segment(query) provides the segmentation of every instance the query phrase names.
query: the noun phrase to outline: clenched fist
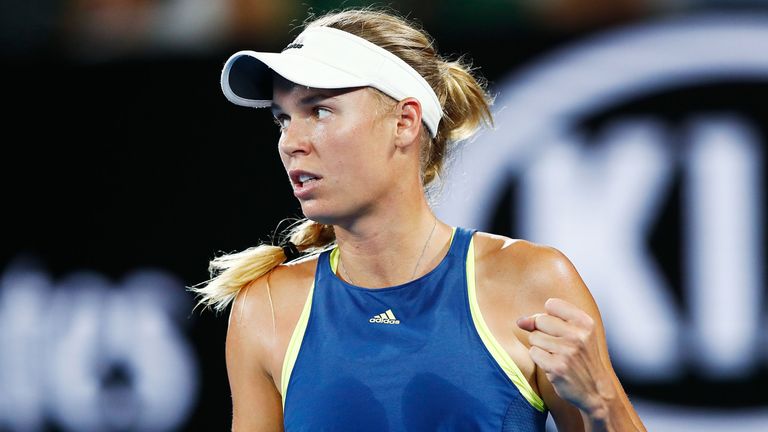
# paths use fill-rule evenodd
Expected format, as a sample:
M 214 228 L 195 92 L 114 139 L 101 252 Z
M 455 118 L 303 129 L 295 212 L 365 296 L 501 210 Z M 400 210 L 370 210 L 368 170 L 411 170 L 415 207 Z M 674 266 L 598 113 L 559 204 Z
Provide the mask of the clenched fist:
M 518 319 L 517 326 L 529 332 L 530 356 L 537 366 L 543 370 L 559 396 L 588 414 L 603 410 L 604 401 L 614 399 L 616 390 L 612 384 L 610 372 L 601 359 L 595 323 L 592 317 L 574 305 L 558 298 L 550 298 L 545 303 L 545 312 L 536 314 Z

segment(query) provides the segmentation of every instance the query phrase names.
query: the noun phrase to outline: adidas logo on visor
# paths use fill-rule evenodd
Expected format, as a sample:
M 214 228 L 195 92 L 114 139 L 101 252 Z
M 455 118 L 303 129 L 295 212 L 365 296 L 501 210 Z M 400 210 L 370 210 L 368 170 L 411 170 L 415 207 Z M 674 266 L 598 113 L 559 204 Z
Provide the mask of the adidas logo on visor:
M 301 43 L 291 43 L 282 50 L 282 52 L 283 52 L 290 49 L 299 49 L 303 47 L 304 45 Z
M 389 309 L 384 312 L 369 319 L 370 324 L 371 323 L 394 324 L 400 324 L 400 320 L 396 318 L 391 309 Z

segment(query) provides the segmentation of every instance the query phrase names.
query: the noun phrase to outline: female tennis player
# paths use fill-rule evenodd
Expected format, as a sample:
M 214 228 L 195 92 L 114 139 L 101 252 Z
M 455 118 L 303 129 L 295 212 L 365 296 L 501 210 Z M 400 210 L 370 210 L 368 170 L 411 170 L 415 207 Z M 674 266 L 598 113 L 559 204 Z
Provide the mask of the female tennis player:
M 599 309 L 569 259 L 551 247 L 447 225 L 432 213 L 425 192 L 436 179 L 453 147 L 491 119 L 487 92 L 464 63 L 440 58 L 429 35 L 412 24 L 386 11 L 349 10 L 316 18 L 280 53 L 238 52 L 227 61 L 222 72 L 222 88 L 228 100 L 243 106 L 270 107 L 281 131 L 277 149 L 306 219 L 290 227 L 283 245 L 263 245 L 212 260 L 213 278 L 197 290 L 203 303 L 221 310 L 232 304 L 226 346 L 227 366 L 233 400 L 233 431 L 542 431 L 549 411 L 561 431 L 605 430 L 624 431 L 645 430 L 611 367 Z

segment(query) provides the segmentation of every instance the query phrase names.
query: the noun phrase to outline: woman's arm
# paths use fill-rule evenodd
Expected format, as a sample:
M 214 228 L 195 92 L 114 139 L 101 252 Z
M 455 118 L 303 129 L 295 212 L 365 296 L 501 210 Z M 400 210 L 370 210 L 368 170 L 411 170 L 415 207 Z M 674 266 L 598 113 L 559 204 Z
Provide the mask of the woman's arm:
M 530 291 L 536 293 L 530 300 L 534 303 L 533 309 L 541 312 L 518 319 L 518 326 L 529 332 L 529 352 L 537 367 L 537 380 L 541 394 L 561 431 L 645 431 L 642 422 L 632 406 L 613 369 L 609 358 L 604 329 L 598 308 L 588 289 L 568 258 L 555 249 L 541 246 L 532 246 L 535 289 Z M 574 421 L 574 417 L 578 420 L 575 407 L 580 412 L 582 422 Z
M 267 367 L 270 349 L 274 342 L 272 316 L 266 292 L 266 278 L 262 278 L 242 290 L 231 307 L 226 342 L 226 363 L 230 386 L 232 393 L 233 409 L 232 432 L 268 432 L 283 431 L 282 401 Z

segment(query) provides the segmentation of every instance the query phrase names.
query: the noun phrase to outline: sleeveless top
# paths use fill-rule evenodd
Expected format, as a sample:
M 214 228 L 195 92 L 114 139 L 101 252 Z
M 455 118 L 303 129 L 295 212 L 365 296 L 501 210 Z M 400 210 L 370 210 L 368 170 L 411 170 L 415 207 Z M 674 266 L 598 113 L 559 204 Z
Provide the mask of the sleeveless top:
M 312 431 L 544 431 L 547 413 L 542 400 L 533 390 L 513 361 L 490 332 L 481 315 L 475 294 L 473 231 L 455 227 L 449 251 L 437 267 L 422 277 L 398 286 L 373 289 L 353 286 L 335 275 L 339 249 L 323 252 L 318 259 L 314 283 L 288 347 L 282 370 L 282 388 L 285 430 L 289 432 Z

